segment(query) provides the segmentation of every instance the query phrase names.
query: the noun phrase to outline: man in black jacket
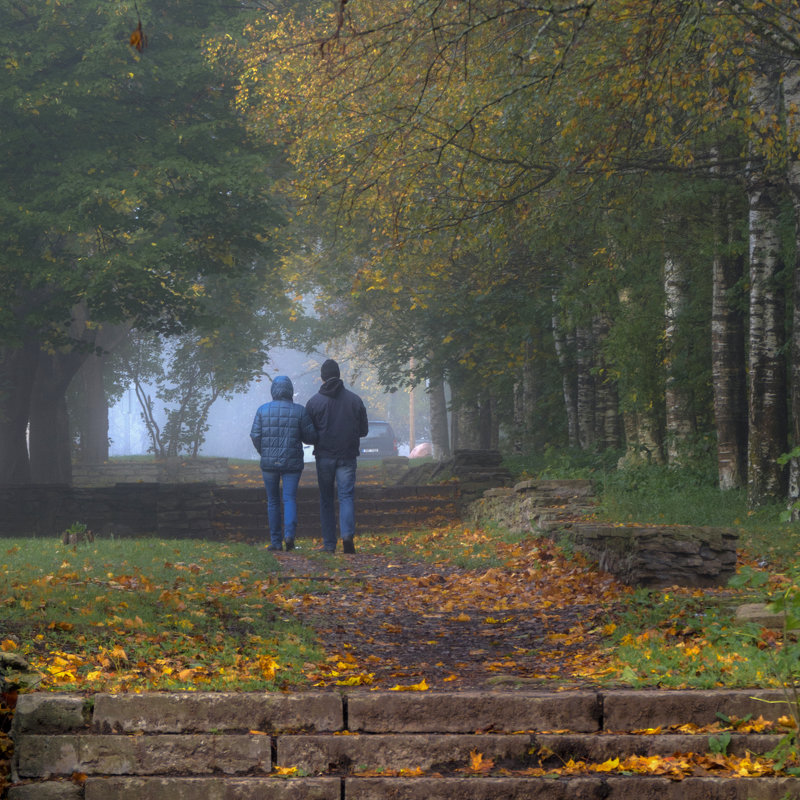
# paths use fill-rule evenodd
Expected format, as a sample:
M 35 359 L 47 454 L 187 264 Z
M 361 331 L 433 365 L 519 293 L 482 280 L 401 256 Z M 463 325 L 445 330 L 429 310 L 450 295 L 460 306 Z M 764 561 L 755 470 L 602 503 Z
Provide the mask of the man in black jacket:
M 320 496 L 320 513 L 323 543 L 323 549 L 329 552 L 335 552 L 337 538 L 334 499 L 334 485 L 337 491 L 339 504 L 339 526 L 344 553 L 354 553 L 355 518 L 354 513 L 354 495 L 357 460 L 360 448 L 360 438 L 368 434 L 368 421 L 365 406 L 359 396 L 344 388 L 337 362 L 330 358 L 321 365 L 321 377 L 324 384 L 305 406 L 319 435 L 314 451 Z

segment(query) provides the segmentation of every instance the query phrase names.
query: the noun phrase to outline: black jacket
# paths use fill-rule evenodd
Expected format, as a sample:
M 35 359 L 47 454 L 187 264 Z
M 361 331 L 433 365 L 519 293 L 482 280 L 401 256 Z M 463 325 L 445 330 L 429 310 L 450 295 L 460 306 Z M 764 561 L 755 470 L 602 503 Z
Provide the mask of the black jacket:
M 318 433 L 318 440 L 313 454 L 318 458 L 356 459 L 360 451 L 360 438 L 368 434 L 368 423 L 366 409 L 360 397 L 345 388 L 340 378 L 331 378 L 324 383 L 316 394 L 306 403 L 306 408 Z

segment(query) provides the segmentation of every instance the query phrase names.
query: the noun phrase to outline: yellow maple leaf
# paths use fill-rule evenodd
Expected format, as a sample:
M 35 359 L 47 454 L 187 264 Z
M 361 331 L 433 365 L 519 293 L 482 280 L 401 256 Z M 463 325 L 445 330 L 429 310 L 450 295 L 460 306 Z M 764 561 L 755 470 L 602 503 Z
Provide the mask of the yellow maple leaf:
M 284 767 L 276 766 L 274 769 L 275 775 L 286 776 L 296 775 L 298 772 L 298 767 L 294 766 L 288 767 Z
M 266 680 L 272 680 L 275 678 L 277 670 L 279 666 L 278 662 L 271 656 L 264 655 L 259 657 L 258 662 L 259 669 Z
M 390 687 L 389 691 L 426 691 L 430 688 L 427 683 L 423 677 L 423 680 L 417 684 L 406 686 L 397 685 L 393 687 Z
M 615 771 L 619 768 L 620 764 L 619 758 L 614 758 L 606 761 L 601 764 L 595 766 L 594 770 L 598 772 L 610 772 Z
M 127 655 L 124 649 L 119 645 L 115 645 L 110 651 L 106 651 L 111 658 L 123 661 L 127 661 L 128 659 Z
M 374 673 L 360 673 L 360 674 L 336 681 L 336 685 L 350 686 L 363 685 L 368 685 L 374 682 Z
M 470 764 L 468 768 L 470 772 L 489 772 L 494 766 L 494 760 L 483 758 L 483 754 L 473 749 L 470 753 Z

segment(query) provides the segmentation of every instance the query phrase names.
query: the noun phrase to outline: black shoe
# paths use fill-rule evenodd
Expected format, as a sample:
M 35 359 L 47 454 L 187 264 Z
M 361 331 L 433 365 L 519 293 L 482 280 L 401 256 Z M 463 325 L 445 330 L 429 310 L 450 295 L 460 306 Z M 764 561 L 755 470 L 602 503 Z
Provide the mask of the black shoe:
M 347 540 L 342 540 L 343 553 L 348 554 L 355 554 L 356 550 L 355 549 L 354 543 L 352 539 Z
M 293 539 L 289 539 L 285 540 L 285 550 L 287 551 L 291 551 L 295 549 L 295 540 Z
M 270 544 L 267 548 L 268 551 L 277 552 L 282 551 L 282 546 L 280 545 L 274 545 Z

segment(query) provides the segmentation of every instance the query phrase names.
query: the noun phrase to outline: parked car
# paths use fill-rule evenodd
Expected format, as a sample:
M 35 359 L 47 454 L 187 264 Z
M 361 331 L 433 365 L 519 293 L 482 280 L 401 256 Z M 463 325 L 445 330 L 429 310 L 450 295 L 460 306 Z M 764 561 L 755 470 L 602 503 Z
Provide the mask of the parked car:
M 380 458 L 398 456 L 398 445 L 392 425 L 385 421 L 375 421 L 369 420 L 369 433 L 361 439 L 360 448 L 360 457 L 365 458 Z

